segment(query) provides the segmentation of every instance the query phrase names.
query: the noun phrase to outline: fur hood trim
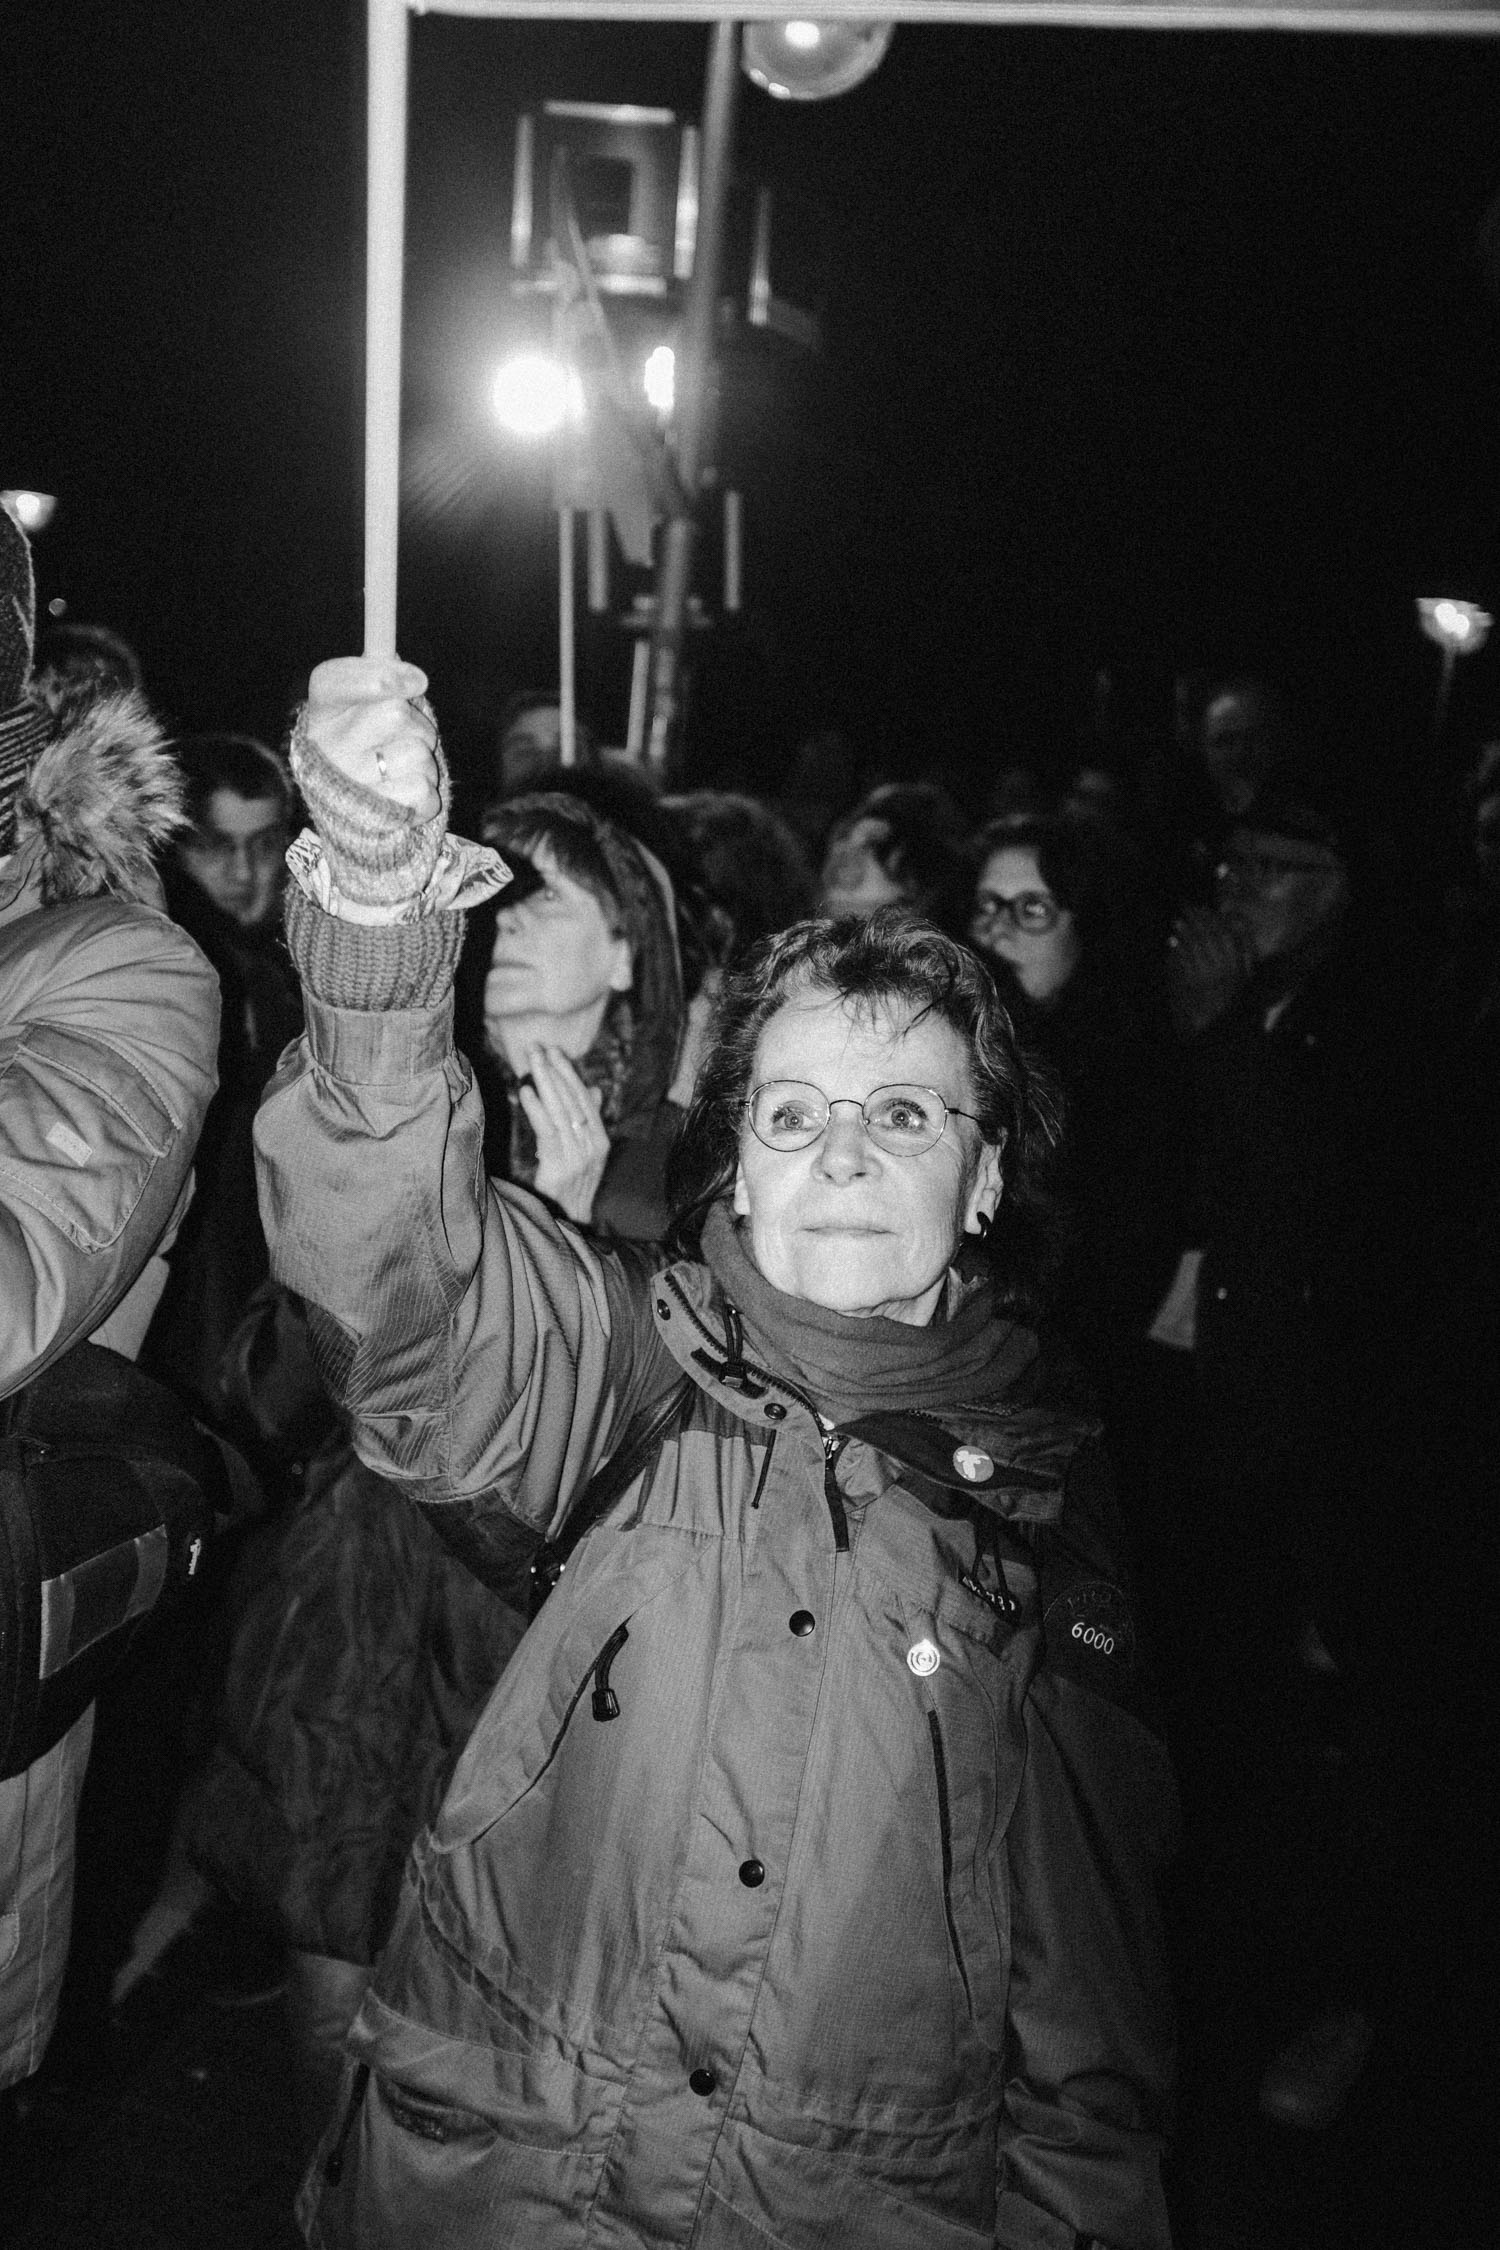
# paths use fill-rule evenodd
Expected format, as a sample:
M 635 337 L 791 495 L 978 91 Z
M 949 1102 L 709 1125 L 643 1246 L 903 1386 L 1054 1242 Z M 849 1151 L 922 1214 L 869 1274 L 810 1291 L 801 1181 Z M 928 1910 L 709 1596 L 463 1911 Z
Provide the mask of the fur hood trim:
M 103 696 L 68 714 L 60 731 L 34 761 L 17 804 L 16 849 L 35 852 L 45 904 L 109 894 L 147 904 L 160 904 L 160 888 L 153 857 L 172 834 L 185 825 L 182 774 L 142 694 L 130 691 Z

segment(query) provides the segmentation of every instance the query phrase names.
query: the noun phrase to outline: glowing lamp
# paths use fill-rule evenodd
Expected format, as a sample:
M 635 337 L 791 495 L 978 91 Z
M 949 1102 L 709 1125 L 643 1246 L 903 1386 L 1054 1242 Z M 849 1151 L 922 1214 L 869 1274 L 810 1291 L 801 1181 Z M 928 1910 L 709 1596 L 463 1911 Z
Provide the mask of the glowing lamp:
M 675 354 L 671 346 L 662 343 L 652 350 L 645 362 L 643 374 L 644 391 L 649 404 L 658 415 L 665 417 L 671 416 L 675 399 Z
M 1418 598 L 1417 605 L 1421 629 L 1426 636 L 1452 655 L 1476 654 L 1485 644 L 1493 624 L 1492 616 L 1472 602 L 1448 597 Z
M 52 519 L 57 503 L 54 495 L 28 489 L 7 489 L 0 492 L 0 503 L 5 506 L 28 535 L 36 534 L 44 530 Z
M 1456 660 L 1477 653 L 1485 644 L 1494 622 L 1491 615 L 1470 601 L 1448 597 L 1419 597 L 1416 604 L 1422 633 L 1442 649 L 1442 663 L 1433 716 L 1433 737 L 1435 742 L 1442 736 Z
M 561 361 L 541 352 L 524 352 L 505 362 L 496 373 L 491 393 L 491 407 L 502 426 L 514 436 L 539 439 L 556 433 L 570 417 L 581 418 L 583 409 L 582 393 L 577 374 Z
M 742 63 L 747 75 L 766 92 L 780 99 L 813 101 L 835 97 L 862 83 L 878 66 L 891 42 L 893 25 L 869 18 L 793 19 L 747 24 L 743 32 Z

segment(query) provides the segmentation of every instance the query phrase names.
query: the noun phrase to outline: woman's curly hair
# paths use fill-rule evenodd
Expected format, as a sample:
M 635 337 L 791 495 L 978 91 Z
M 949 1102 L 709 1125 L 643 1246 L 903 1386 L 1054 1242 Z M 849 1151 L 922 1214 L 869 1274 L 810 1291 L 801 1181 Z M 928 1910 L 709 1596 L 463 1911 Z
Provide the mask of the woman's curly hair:
M 953 1025 L 969 1053 L 981 1133 L 1003 1151 L 1004 1192 L 984 1246 L 1003 1303 L 1013 1309 L 1030 1308 L 1046 1272 L 1054 1230 L 1047 1181 L 1062 1134 L 1061 1094 L 1049 1070 L 1020 1043 L 988 968 L 967 948 L 906 907 L 887 906 L 866 917 L 804 920 L 765 940 L 725 980 L 690 1108 L 667 1168 L 667 1198 L 674 1217 L 669 1245 L 680 1255 L 694 1255 L 708 1210 L 731 1190 L 738 1164 L 741 1133 L 761 1031 L 784 1004 L 807 993 L 824 993 L 871 1013 L 893 1007 L 916 1022 L 931 1014 Z

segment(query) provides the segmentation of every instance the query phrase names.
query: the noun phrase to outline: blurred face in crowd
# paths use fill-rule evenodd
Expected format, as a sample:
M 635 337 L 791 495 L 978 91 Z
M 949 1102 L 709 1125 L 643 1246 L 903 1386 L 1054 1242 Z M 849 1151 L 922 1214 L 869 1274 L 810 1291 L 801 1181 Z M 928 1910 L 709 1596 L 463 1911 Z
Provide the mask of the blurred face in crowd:
M 1343 864 L 1332 851 L 1321 845 L 1238 827 L 1230 835 L 1223 860 L 1215 873 L 1216 901 L 1220 912 L 1246 942 L 1256 961 L 1279 959 L 1301 950 L 1336 921 L 1348 900 L 1348 883 Z
M 545 842 L 528 854 L 543 883 L 513 907 L 502 907 L 497 919 L 494 946 L 485 984 L 483 1010 L 487 1038 L 516 1069 L 524 1068 L 529 1052 L 538 1042 L 556 1046 L 574 1060 L 586 1054 L 599 1032 L 612 994 L 628 989 L 633 978 L 629 939 L 617 931 L 596 894 L 562 870 Z
M 773 1089 L 756 1116 L 772 1136 L 797 1139 L 828 1101 L 827 1121 L 807 1147 L 768 1147 L 746 1119 L 741 1132 L 733 1208 L 746 1222 L 753 1261 L 775 1288 L 849 1316 L 879 1315 L 917 1326 L 930 1322 L 961 1238 L 1000 1201 L 1000 1151 L 984 1142 L 969 1112 L 977 1108 L 968 1046 L 954 1026 L 930 1014 L 914 1022 L 902 1008 L 877 1005 L 873 1013 L 815 987 L 787 1001 L 767 1023 L 758 1042 L 751 1088 Z M 926 1088 L 949 1108 L 939 1138 L 915 1149 L 883 1146 L 871 1131 L 922 1142 L 921 1122 L 942 1116 Z
M 541 703 L 524 711 L 507 726 L 500 745 L 500 775 L 502 787 L 513 795 L 545 784 L 561 764 L 562 714 L 558 707 Z
M 192 830 L 176 847 L 181 867 L 220 910 L 245 929 L 259 928 L 275 913 L 284 884 L 288 829 L 280 802 L 274 798 L 246 798 L 230 790 L 217 790 L 210 796 L 204 825 Z
M 1274 757 L 1274 747 L 1262 699 L 1251 688 L 1232 688 L 1212 697 L 1204 710 L 1200 730 L 1202 756 L 1215 794 L 1226 813 L 1236 817 L 1247 811 L 1268 778 Z
M 908 895 L 906 887 L 882 865 L 878 854 L 890 841 L 889 823 L 874 816 L 862 817 L 837 832 L 829 844 L 820 879 L 820 912 L 831 917 L 870 915 L 881 905 L 904 902 Z
M 1041 875 L 1034 850 L 1009 846 L 994 851 L 984 864 L 976 890 L 970 937 L 979 951 L 1006 964 L 1027 997 L 1038 1007 L 1047 1007 L 1061 995 L 1079 963 L 1081 944 L 1074 914 L 1060 904 Z

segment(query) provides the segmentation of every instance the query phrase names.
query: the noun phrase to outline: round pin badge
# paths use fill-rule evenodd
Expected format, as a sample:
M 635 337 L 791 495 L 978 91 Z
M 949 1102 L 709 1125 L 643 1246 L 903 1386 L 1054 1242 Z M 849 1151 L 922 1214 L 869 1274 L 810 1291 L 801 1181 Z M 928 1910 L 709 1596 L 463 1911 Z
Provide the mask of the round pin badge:
M 913 1674 L 919 1677 L 928 1677 L 937 1670 L 941 1661 L 940 1651 L 930 1638 L 924 1637 L 914 1642 L 907 1652 L 906 1661 Z
M 953 1466 L 957 1473 L 967 1481 L 974 1483 L 986 1481 L 993 1473 L 994 1460 L 987 1452 L 973 1447 L 961 1446 L 953 1453 Z

